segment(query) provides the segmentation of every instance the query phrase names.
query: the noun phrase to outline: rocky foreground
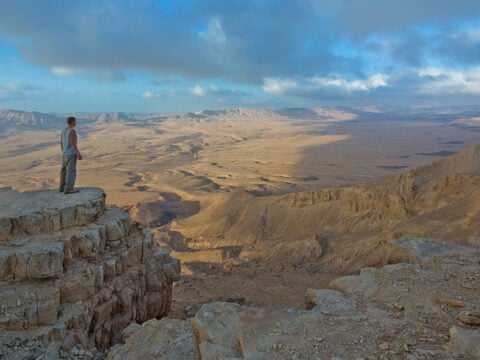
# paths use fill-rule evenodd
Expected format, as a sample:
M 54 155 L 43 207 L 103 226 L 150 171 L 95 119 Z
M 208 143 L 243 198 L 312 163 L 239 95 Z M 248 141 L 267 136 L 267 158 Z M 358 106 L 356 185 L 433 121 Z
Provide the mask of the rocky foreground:
M 133 359 L 378 359 L 480 359 L 480 238 L 471 237 L 472 247 L 437 242 L 420 238 L 405 238 L 392 241 L 399 251 L 407 251 L 412 262 L 389 265 L 379 269 L 367 268 L 362 270 L 359 275 L 339 277 L 330 284 L 330 289 L 308 290 L 305 299 L 307 310 L 300 310 L 243 306 L 233 303 L 212 303 L 204 305 L 193 318 L 185 321 L 165 318 L 158 320 L 154 319 L 141 324 L 131 324 L 122 334 L 123 343 L 113 347 L 107 356 L 109 360 Z
M 305 310 L 243 306 L 233 302 L 206 303 L 191 319 L 183 320 L 166 318 L 171 304 L 172 282 L 179 279 L 180 264 L 154 242 L 150 233 L 118 208 L 105 205 L 105 196 L 101 189 L 89 188 L 68 196 L 51 190 L 20 193 L 6 189 L 0 190 L 0 359 L 136 359 L 469 359 L 480 359 L 480 237 L 470 236 L 467 246 L 420 238 L 406 237 L 389 242 L 409 262 L 389 265 L 378 269 L 364 268 L 359 275 L 340 277 L 332 281 L 328 289 L 309 289 L 305 296 Z
M 119 340 L 121 331 L 132 322 L 141 323 L 150 319 L 167 315 L 171 304 L 172 283 L 180 277 L 180 262 L 169 256 L 169 252 L 157 246 L 148 230 L 131 220 L 129 216 L 118 208 L 105 205 L 105 195 L 100 188 L 82 188 L 78 194 L 66 195 L 53 190 L 36 191 L 21 193 L 7 189 L 0 189 L 0 359 L 50 359 L 65 358 L 94 359 Z

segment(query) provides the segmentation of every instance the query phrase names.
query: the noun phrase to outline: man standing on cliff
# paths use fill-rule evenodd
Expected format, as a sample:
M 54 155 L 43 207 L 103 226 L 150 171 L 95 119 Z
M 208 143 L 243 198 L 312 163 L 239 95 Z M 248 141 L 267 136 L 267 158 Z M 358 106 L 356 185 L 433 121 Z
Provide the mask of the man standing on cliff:
M 82 156 L 77 147 L 77 134 L 74 128 L 76 125 L 76 118 L 72 116 L 67 118 L 68 126 L 62 130 L 61 137 L 62 165 L 60 175 L 60 184 L 59 191 L 65 194 L 70 194 L 79 192 L 79 190 L 75 190 L 74 186 L 76 178 L 76 167 L 77 159 L 82 161 Z

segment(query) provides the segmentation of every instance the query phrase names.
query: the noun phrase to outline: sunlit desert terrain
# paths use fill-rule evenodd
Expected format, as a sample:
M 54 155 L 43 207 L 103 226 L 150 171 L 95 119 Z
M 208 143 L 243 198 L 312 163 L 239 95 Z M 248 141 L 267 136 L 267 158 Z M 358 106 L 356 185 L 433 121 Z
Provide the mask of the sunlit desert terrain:
M 262 305 L 302 307 L 305 288 L 326 284 L 340 273 L 356 272 L 361 266 L 374 266 L 396 261 L 402 254 L 389 254 L 383 244 L 387 238 L 405 233 L 405 228 L 383 223 L 367 229 L 360 218 L 354 221 L 346 215 L 344 223 L 327 231 L 319 225 L 317 229 L 312 223 L 331 213 L 330 224 L 342 216 L 337 208 L 322 208 L 316 211 L 284 209 L 302 202 L 308 192 L 367 184 L 351 193 L 368 192 L 368 186 L 387 176 L 398 174 L 449 156 L 479 141 L 480 122 L 471 112 L 440 109 L 407 112 L 381 111 L 374 109 L 301 108 L 293 109 L 207 111 L 175 115 L 143 114 L 78 114 L 79 148 L 85 158 L 78 163 L 77 187 L 102 187 L 107 194 L 107 201 L 127 209 L 133 217 L 150 227 L 159 243 L 170 248 L 173 255 L 182 259 L 184 278 L 174 287 L 174 316 L 187 316 L 202 302 L 230 298 Z M 61 159 L 59 141 L 64 116 L 53 117 L 45 126 L 28 120 L 22 124 L 0 119 L 0 187 L 10 187 L 22 191 L 57 187 Z M 412 232 L 428 237 L 429 229 L 422 230 L 412 222 Z M 436 219 L 431 218 L 431 228 L 439 225 Z M 338 196 L 354 197 L 347 193 Z M 346 231 L 348 227 L 358 235 Z
M 85 159 L 78 166 L 77 186 L 98 186 L 106 189 L 110 202 L 121 206 L 161 199 L 161 192 L 174 192 L 183 197 L 203 201 L 211 199 L 213 194 L 222 194 L 246 190 L 260 194 L 285 193 L 315 189 L 347 186 L 367 182 L 414 167 L 427 164 L 443 156 L 450 155 L 479 139 L 475 119 L 464 119 L 461 114 L 413 114 L 384 114 L 334 109 L 241 110 L 190 113 L 174 116 L 160 116 L 145 120 L 131 118 L 92 122 L 79 116 L 79 147 Z M 5 129 L 0 144 L 0 185 L 13 187 L 19 190 L 57 187 L 60 158 L 59 133 L 64 124 L 58 123 L 58 129 Z

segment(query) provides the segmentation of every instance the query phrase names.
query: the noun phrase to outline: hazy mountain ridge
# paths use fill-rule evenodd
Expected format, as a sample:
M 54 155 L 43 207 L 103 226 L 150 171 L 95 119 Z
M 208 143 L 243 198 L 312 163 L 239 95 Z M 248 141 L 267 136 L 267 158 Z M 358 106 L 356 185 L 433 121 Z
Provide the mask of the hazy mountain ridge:
M 450 123 L 455 126 L 464 126 L 475 127 L 480 126 L 477 108 L 469 108 L 460 112 L 447 108 L 439 108 L 431 109 L 427 118 L 424 111 L 419 110 L 401 111 L 393 109 L 363 108 L 335 106 L 327 107 L 291 107 L 258 109 L 250 108 L 240 108 L 220 110 L 204 110 L 200 111 L 169 114 L 161 112 L 151 112 L 147 113 L 139 112 L 107 112 L 101 113 L 95 112 L 89 113 L 71 114 L 86 124 L 94 124 L 136 123 L 140 126 L 144 123 L 155 123 L 170 119 L 213 122 L 233 119 L 271 117 L 298 120 L 325 121 L 373 121 L 389 119 L 398 121 L 402 119 L 415 120 L 431 120 Z M 0 111 L 0 127 L 1 131 L 13 130 L 52 129 L 62 125 L 69 114 L 46 113 L 35 111 L 28 111 L 4 109 Z
M 0 127 L 3 129 L 30 130 L 35 129 L 46 129 L 44 130 L 54 129 L 64 125 L 69 114 L 62 114 L 44 113 L 35 111 L 7 110 L 0 110 Z M 111 112 L 109 113 L 82 113 L 78 115 L 72 114 L 82 123 L 91 124 L 96 123 L 101 124 L 124 123 L 148 120 L 165 118 L 165 116 L 157 114 L 147 114 L 135 113 L 129 114 L 122 112 Z
M 345 119 L 353 119 L 357 116 L 351 111 L 354 109 L 343 109 L 339 107 L 283 107 L 279 108 L 267 108 L 263 109 L 245 108 L 240 108 L 221 110 L 206 110 L 194 112 L 190 112 L 177 115 L 177 117 L 182 119 L 189 118 L 196 120 L 202 120 L 209 121 L 243 118 L 268 117 L 301 120 L 323 120 L 332 119 L 337 116 L 343 114 Z
M 56 115 L 38 112 L 35 111 L 31 112 L 15 110 L 0 110 L 0 130 L 5 133 L 10 131 L 19 130 L 41 129 L 46 130 L 57 128 L 64 124 L 65 120 Z
M 97 123 L 119 123 L 135 121 L 136 120 L 130 117 L 130 116 L 123 112 L 116 112 L 114 113 L 104 113 L 98 116 L 96 120 Z

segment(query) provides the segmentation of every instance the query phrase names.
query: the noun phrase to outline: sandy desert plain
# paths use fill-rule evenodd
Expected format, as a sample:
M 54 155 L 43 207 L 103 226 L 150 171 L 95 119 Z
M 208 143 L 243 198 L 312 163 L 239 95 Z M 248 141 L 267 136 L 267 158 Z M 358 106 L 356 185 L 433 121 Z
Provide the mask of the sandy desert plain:
M 391 249 L 386 240 L 406 235 L 438 237 L 461 243 L 471 234 L 478 232 L 478 226 L 464 226 L 479 210 L 473 190 L 462 201 L 449 203 L 449 192 L 456 183 L 454 179 L 445 186 L 444 198 L 438 199 L 441 188 L 429 188 L 427 178 L 436 172 L 435 164 L 416 172 L 412 169 L 438 161 L 480 141 L 479 109 L 452 109 L 444 108 L 398 111 L 369 108 L 332 108 L 241 109 L 177 114 L 72 114 L 78 117 L 79 148 L 85 159 L 78 163 L 77 187 L 103 187 L 109 204 L 116 204 L 129 211 L 133 218 L 150 226 L 159 244 L 171 248 L 173 256 L 182 259 L 182 279 L 174 285 L 172 317 L 192 316 L 202 303 L 219 300 L 228 300 L 265 306 L 285 306 L 304 308 L 304 293 L 308 287 L 320 288 L 341 274 L 355 273 L 363 266 L 378 266 L 403 260 L 404 255 Z M 22 191 L 57 187 L 60 162 L 59 134 L 67 114 L 43 114 L 4 110 L 0 112 L 0 187 L 10 187 Z M 401 185 L 410 198 L 397 199 L 391 190 L 394 184 Z M 389 207 L 376 219 L 375 210 Z M 399 209 L 399 201 L 411 202 Z M 426 180 L 412 184 L 413 178 Z M 448 202 L 438 207 L 439 200 Z

